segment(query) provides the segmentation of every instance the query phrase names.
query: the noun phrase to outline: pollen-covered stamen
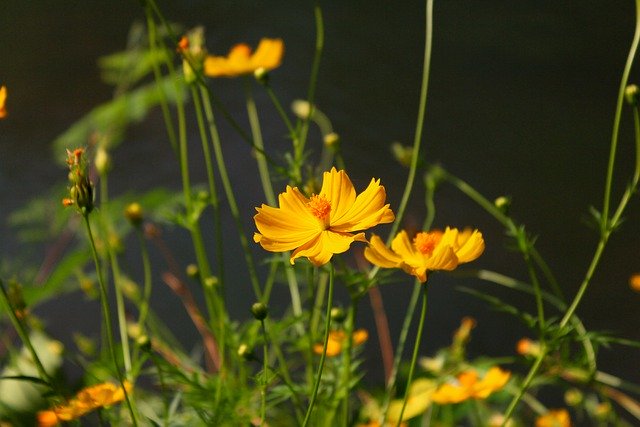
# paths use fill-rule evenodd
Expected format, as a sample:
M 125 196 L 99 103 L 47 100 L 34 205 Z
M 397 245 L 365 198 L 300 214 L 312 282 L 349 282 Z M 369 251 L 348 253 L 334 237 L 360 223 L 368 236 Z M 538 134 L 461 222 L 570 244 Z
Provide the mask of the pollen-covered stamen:
M 413 243 L 416 249 L 423 254 L 430 256 L 435 248 L 441 240 L 442 234 L 441 232 L 420 232 L 414 237 Z
M 323 221 L 327 221 L 331 210 L 331 204 L 324 195 L 312 195 L 307 205 L 314 216 L 319 219 Z

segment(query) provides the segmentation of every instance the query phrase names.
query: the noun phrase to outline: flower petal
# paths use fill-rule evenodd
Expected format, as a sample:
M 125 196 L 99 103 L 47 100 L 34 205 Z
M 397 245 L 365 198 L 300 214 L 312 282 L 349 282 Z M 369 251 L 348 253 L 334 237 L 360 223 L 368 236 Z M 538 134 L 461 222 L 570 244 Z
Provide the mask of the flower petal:
M 293 264 L 296 258 L 303 256 L 309 258 L 310 262 L 316 266 L 320 266 L 329 262 L 333 254 L 342 253 L 348 250 L 352 242 L 355 240 L 361 241 L 364 237 L 363 232 L 356 235 L 348 233 L 337 233 L 325 230 L 315 238 L 296 249 L 291 256 L 290 261 Z
M 380 267 L 387 268 L 397 268 L 401 266 L 402 262 L 402 258 L 386 246 L 380 237 L 376 235 L 372 235 L 369 244 L 365 249 L 364 254 L 365 258 L 371 263 Z
M 350 208 L 353 204 L 356 198 L 356 192 L 351 181 L 347 175 L 343 170 L 337 171 L 334 166 L 329 172 L 324 172 L 323 177 L 323 182 L 320 195 L 324 195 L 331 204 L 330 223 L 331 224 L 340 219 Z M 340 231 L 347 231 L 345 230 L 337 230 Z
M 477 230 L 472 231 L 468 230 L 465 230 L 459 234 L 457 240 L 458 248 L 456 251 L 456 256 L 458 257 L 459 263 L 464 263 L 472 261 L 478 258 L 483 253 L 485 246 L 482 234 Z
M 385 205 L 386 193 L 384 187 L 380 185 L 380 180 L 372 179 L 367 188 L 356 197 L 352 205 L 340 215 L 334 215 L 331 219 L 331 229 L 338 231 L 347 231 L 365 230 L 381 223 L 385 223 L 392 222 L 395 217 L 388 204 Z
M 262 38 L 254 54 L 251 58 L 251 64 L 254 70 L 258 68 L 262 68 L 269 70 L 276 68 L 280 65 L 282 57 L 284 53 L 284 44 L 282 39 L 274 39 Z

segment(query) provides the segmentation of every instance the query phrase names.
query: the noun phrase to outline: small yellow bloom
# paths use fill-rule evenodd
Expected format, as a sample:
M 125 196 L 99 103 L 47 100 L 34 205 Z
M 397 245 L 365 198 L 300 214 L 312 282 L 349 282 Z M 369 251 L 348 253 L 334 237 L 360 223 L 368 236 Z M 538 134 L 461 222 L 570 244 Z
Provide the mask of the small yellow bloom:
M 204 63 L 204 70 L 206 76 L 213 77 L 234 77 L 251 73 L 261 68 L 267 71 L 277 68 L 280 64 L 284 53 L 284 42 L 280 39 L 274 39 L 262 38 L 256 51 L 252 54 L 251 48 L 245 44 L 238 44 L 234 46 L 226 57 L 220 56 L 207 56 Z
M 635 292 L 640 292 L 640 273 L 636 273 L 631 276 L 629 280 L 629 284 L 632 290 L 637 291 Z
M 431 397 L 433 401 L 439 404 L 449 404 L 458 403 L 470 399 L 484 399 L 493 393 L 503 388 L 510 378 L 510 372 L 504 371 L 498 367 L 491 367 L 480 381 L 477 370 L 471 370 L 465 371 L 459 374 L 454 382 L 450 382 L 440 385 Z
M 0 89 L 0 118 L 3 118 L 7 116 L 6 104 L 7 94 L 7 90 L 5 86 L 1 86 Z
M 273 252 L 282 252 L 296 249 L 289 259 L 293 265 L 296 258 L 307 257 L 314 265 L 319 266 L 328 263 L 333 255 L 347 251 L 353 241 L 367 242 L 363 232 L 352 233 L 361 230 L 365 230 L 379 224 L 393 222 L 394 214 L 385 202 L 386 196 L 385 190 L 378 180 L 372 179 L 366 189 L 357 196 L 352 183 L 346 173 L 333 168 L 324 174 L 322 187 L 320 193 L 307 198 L 296 188 L 287 187 L 286 192 L 279 194 L 279 208 L 263 205 L 255 209 L 259 212 L 253 217 L 259 232 L 254 234 L 254 241 L 262 246 L 265 250 Z
M 410 384 L 406 405 L 402 417 L 403 420 L 407 420 L 417 416 L 423 413 L 431 406 L 432 398 L 436 389 L 436 384 L 434 380 L 423 378 L 418 378 Z M 397 399 L 390 402 L 387 417 L 387 422 L 396 425 L 402 409 L 404 399 Z
M 541 350 L 540 345 L 537 341 L 534 341 L 528 338 L 521 338 L 516 345 L 516 350 L 518 354 L 525 356 L 532 356 L 534 357 L 539 355 Z
M 411 242 L 406 231 L 399 232 L 393 240 L 390 248 L 386 247 L 380 237 L 372 235 L 369 246 L 365 249 L 365 257 L 369 262 L 384 268 L 400 268 L 409 274 L 413 275 L 423 282 L 427 281 L 427 272 L 435 270 L 454 270 L 459 264 L 472 261 L 479 257 L 485 249 L 484 241 L 481 233 L 477 230 L 472 231 L 468 229 L 461 231 L 455 228 L 447 227 L 444 232 L 439 231 L 419 232 Z
M 550 410 L 544 415 L 540 417 L 536 420 L 535 427 L 571 427 L 571 422 L 570 418 L 569 413 L 566 409 L 558 409 L 556 410 Z
M 94 410 L 120 402 L 125 399 L 125 389 L 128 394 L 132 388 L 132 384 L 125 380 L 123 388 L 110 383 L 104 383 L 84 388 L 78 392 L 76 396 L 69 400 L 67 404 L 58 406 L 48 410 L 38 412 L 38 427 L 48 427 L 57 425 L 60 421 L 71 421 L 77 419 Z
M 343 331 L 339 330 L 330 331 L 327 344 L 326 356 L 331 357 L 337 356 L 342 352 L 342 348 L 346 341 L 346 337 Z M 368 332 L 363 329 L 357 329 L 352 336 L 354 346 L 360 345 L 367 341 L 368 337 Z M 324 347 L 322 343 L 314 344 L 313 351 L 317 354 L 322 354 Z

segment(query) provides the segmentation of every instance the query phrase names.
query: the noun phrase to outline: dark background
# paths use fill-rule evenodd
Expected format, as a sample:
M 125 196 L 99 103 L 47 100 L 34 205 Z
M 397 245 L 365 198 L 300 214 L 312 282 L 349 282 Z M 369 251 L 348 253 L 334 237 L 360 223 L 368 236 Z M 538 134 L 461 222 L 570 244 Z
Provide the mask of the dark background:
M 512 215 L 538 237 L 537 246 L 558 277 L 566 295 L 573 297 L 595 249 L 597 235 L 583 224 L 589 205 L 601 206 L 617 90 L 633 32 L 635 10 L 633 1 L 502 1 L 448 0 L 435 2 L 432 68 L 423 147 L 426 161 L 439 162 L 492 199 L 503 194 L 513 197 Z M 9 117 L 0 123 L 0 256 L 4 261 L 28 254 L 34 264 L 42 261 L 47 247 L 22 246 L 5 220 L 11 212 L 49 188 L 52 182 L 64 182 L 66 171 L 57 162 L 65 153 L 52 153 L 51 141 L 91 108 L 112 98 L 112 89 L 100 81 L 97 58 L 124 48 L 131 23 L 145 20 L 139 2 L 65 1 L 4 2 L 0 16 L 0 84 L 7 85 Z M 417 111 L 424 39 L 424 4 L 414 0 L 399 2 L 364 1 L 324 2 L 325 40 L 316 103 L 329 116 L 342 139 L 348 172 L 360 191 L 372 176 L 383 179 L 392 208 L 397 208 L 408 172 L 390 158 L 390 142 L 412 143 Z M 208 51 L 223 55 L 233 43 L 246 42 L 255 46 L 261 37 L 283 37 L 287 48 L 282 66 L 272 73 L 272 84 L 285 104 L 305 97 L 314 46 L 313 4 L 306 2 L 264 1 L 185 1 L 160 3 L 167 17 L 188 27 L 200 24 L 206 26 Z M 455 284 L 475 286 L 519 306 L 533 310 L 530 299 L 486 283 L 454 280 L 444 275 L 433 276 L 423 355 L 449 343 L 451 333 L 465 314 L 479 319 L 470 346 L 471 355 L 513 355 L 515 343 L 527 331 L 509 316 L 491 311 L 487 306 L 455 290 Z M 637 311 L 640 297 L 628 288 L 628 276 L 640 269 L 639 200 L 632 199 L 623 229 L 612 237 L 591 287 L 578 311 L 588 329 L 611 331 L 631 340 L 640 338 Z M 180 189 L 179 172 L 158 113 L 130 130 L 123 145 L 116 150 L 110 188 L 116 194 L 160 185 Z M 526 271 L 519 256 L 506 250 L 504 232 L 489 216 L 450 186 L 438 193 L 436 225 L 475 226 L 483 231 L 488 249 L 475 266 L 494 270 L 526 280 Z M 98 306 L 77 292 L 41 306 L 36 312 L 46 320 L 50 333 L 70 345 L 70 332 L 76 329 L 95 336 L 99 330 Z M 253 207 L 264 202 L 247 146 L 229 129 L 221 127 L 233 184 L 244 191 L 240 203 L 248 231 L 252 229 Z M 178 301 L 160 281 L 156 270 L 153 308 L 172 317 L 166 321 L 189 347 L 198 337 Z M 252 297 L 238 247 L 229 246 L 229 261 L 236 275 L 228 303 L 237 319 L 247 318 Z M 600 369 L 639 382 L 637 350 L 616 346 L 600 354 Z M 411 289 L 411 281 L 399 274 L 397 283 L 382 288 L 393 337 L 397 337 Z M 629 109 L 624 114 L 613 204 L 631 175 L 633 152 Z M 266 146 L 286 148 L 285 130 L 266 98 L 256 87 Z M 241 81 L 216 79 L 210 86 L 245 124 Z M 406 218 L 409 224 L 421 224 L 424 213 L 420 177 Z M 176 229 L 169 233 L 184 265 L 192 261 L 187 233 Z M 370 379 L 379 382 L 382 376 L 374 338 L 368 344 Z M 202 162 L 192 156 L 195 181 L 205 181 Z M 360 323 L 373 328 L 369 309 L 363 304 Z M 230 219 L 226 218 L 229 242 L 236 239 Z M 139 272 L 134 256 L 124 266 Z M 52 209 L 60 209 L 57 199 L 52 201 Z M 275 295 L 287 295 L 284 286 Z M 195 125 L 190 135 L 197 142 Z

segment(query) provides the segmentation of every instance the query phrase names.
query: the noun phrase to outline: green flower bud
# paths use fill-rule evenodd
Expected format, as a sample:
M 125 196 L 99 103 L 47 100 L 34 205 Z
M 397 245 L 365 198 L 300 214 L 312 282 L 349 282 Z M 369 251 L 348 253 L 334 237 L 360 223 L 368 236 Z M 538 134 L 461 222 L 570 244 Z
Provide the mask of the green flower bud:
M 264 320 L 267 316 L 268 314 L 268 310 L 267 306 L 263 303 L 259 302 L 257 302 L 252 305 L 251 310 L 252 313 L 255 319 L 260 321 Z
M 192 264 L 187 265 L 186 269 L 186 273 L 188 277 L 196 279 L 199 275 L 199 269 L 197 265 L 192 263 Z
M 627 103 L 633 106 L 638 106 L 640 103 L 640 89 L 637 85 L 633 84 L 626 86 L 624 93 Z
M 141 205 L 135 202 L 130 204 L 125 208 L 124 215 L 135 228 L 139 227 L 142 223 L 144 219 L 144 214 Z
M 339 323 L 342 323 L 346 318 L 346 314 L 342 308 L 340 307 L 333 307 L 330 313 L 332 321 Z
M 245 344 L 241 344 L 238 348 L 237 352 L 238 356 L 248 361 L 254 360 L 256 358 L 255 357 L 252 350 L 249 346 Z

